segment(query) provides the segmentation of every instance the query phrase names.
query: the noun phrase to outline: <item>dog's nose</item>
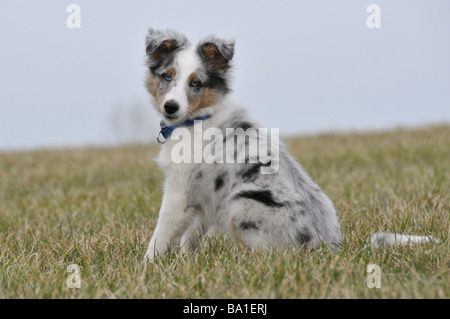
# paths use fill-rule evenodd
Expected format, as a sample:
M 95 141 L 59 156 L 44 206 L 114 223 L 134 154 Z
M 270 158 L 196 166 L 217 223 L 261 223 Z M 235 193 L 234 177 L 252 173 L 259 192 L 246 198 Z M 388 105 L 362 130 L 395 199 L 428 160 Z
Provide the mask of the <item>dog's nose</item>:
M 178 111 L 179 107 L 178 103 L 172 100 L 170 100 L 165 103 L 164 108 L 167 114 L 172 114 Z

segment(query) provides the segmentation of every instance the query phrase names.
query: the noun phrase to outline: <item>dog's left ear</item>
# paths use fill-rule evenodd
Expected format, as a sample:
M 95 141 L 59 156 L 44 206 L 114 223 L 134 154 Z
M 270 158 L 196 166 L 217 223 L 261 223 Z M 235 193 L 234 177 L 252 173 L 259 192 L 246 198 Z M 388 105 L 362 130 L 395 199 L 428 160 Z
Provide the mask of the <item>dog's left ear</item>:
M 213 69 L 226 71 L 230 67 L 230 63 L 232 59 L 234 54 L 235 40 L 227 40 L 219 39 L 213 36 L 210 36 L 198 44 L 197 51 L 201 58 Z

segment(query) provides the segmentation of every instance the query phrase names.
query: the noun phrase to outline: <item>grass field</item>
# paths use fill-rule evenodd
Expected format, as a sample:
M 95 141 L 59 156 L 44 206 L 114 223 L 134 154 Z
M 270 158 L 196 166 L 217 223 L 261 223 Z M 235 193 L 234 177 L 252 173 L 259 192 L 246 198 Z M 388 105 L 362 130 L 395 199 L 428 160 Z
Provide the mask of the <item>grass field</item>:
M 0 298 L 450 298 L 450 255 L 449 251 L 450 207 L 450 125 L 410 130 L 399 130 L 382 133 L 326 135 L 286 139 L 290 151 L 334 202 L 338 212 L 345 240 L 342 252 L 332 252 L 325 249 L 263 253 L 244 250 L 226 239 L 213 236 L 197 253 L 183 256 L 175 249 L 166 257 L 145 266 L 141 261 L 156 223 L 161 197 L 162 175 L 152 160 L 159 150 L 155 145 L 99 149 L 85 149 L 0 153 Z M 380 230 L 416 234 L 428 234 L 440 239 L 439 243 L 394 249 L 364 250 L 365 242 L 371 234 Z M 366 285 L 368 264 L 377 264 L 381 270 L 381 289 L 370 289 Z M 66 283 L 70 263 L 81 267 L 81 289 L 70 289 Z

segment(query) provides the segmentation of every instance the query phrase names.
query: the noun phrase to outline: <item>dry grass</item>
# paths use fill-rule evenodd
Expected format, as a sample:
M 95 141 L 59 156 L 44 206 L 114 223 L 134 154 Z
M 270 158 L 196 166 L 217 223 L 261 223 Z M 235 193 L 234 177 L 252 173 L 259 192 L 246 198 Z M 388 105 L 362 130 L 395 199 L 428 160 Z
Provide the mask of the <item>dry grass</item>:
M 449 217 L 450 213 L 450 126 L 370 134 L 326 135 L 289 139 L 287 143 L 292 153 L 334 202 L 339 214 L 345 240 L 344 250 L 336 253 L 323 249 L 265 253 L 242 250 L 224 238 L 211 238 L 197 254 L 181 256 L 175 248 L 169 256 L 144 267 L 141 261 L 155 224 L 160 204 L 162 176 L 152 160 L 157 151 L 157 146 L 141 146 L 110 149 L 88 149 L 15 153 L 0 153 L 0 298 L 446 298 L 450 297 Z M 431 235 L 440 239 L 439 243 L 391 250 L 385 249 L 374 251 L 363 248 L 368 237 L 378 230 Z M 81 267 L 81 289 L 71 289 L 66 286 L 67 266 L 74 263 Z M 366 284 L 368 263 L 381 266 L 381 289 L 369 289 Z

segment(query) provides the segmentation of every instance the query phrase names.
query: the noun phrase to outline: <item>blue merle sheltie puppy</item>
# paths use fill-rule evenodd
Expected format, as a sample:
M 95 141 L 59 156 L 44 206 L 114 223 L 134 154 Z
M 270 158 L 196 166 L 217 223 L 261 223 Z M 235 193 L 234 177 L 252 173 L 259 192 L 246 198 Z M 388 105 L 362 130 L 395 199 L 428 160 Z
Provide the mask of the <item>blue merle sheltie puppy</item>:
M 249 156 L 251 145 L 261 145 L 250 141 L 261 140 L 260 127 L 248 116 L 247 111 L 229 97 L 231 63 L 234 53 L 234 41 L 209 36 L 195 46 L 191 45 L 183 34 L 170 30 L 162 31 L 150 29 L 146 39 L 146 58 L 149 71 L 146 86 L 153 99 L 157 111 L 162 115 L 161 130 L 157 140 L 163 144 L 157 162 L 165 174 L 164 193 L 157 223 L 145 256 L 145 260 L 153 260 L 156 254 L 165 254 L 171 245 L 181 244 L 182 252 L 196 249 L 204 235 L 213 228 L 218 229 L 246 247 L 264 250 L 271 248 L 279 249 L 287 247 L 314 247 L 321 244 L 339 248 L 341 242 L 340 228 L 336 212 L 330 200 L 286 150 L 284 146 L 272 137 L 265 135 L 265 141 L 270 145 L 271 157 Z M 206 144 L 213 150 L 221 149 L 226 151 L 217 153 L 216 161 L 193 160 L 195 150 L 200 148 L 200 155 L 206 148 Z M 183 142 L 187 151 L 191 161 L 180 161 L 174 158 L 174 148 L 179 146 Z M 223 134 L 204 144 L 204 133 L 213 127 Z M 191 139 L 185 134 L 181 140 L 179 132 L 190 133 Z M 235 159 L 234 164 L 224 160 L 225 157 Z M 373 239 L 382 241 L 389 233 Z

